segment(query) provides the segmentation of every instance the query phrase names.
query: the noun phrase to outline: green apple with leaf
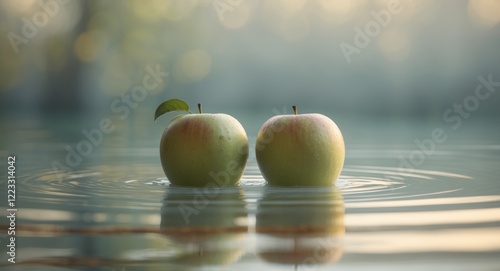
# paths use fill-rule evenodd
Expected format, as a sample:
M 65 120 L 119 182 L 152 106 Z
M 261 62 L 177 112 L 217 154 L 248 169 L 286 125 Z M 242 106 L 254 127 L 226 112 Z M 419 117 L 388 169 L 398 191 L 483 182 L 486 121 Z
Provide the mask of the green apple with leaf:
M 187 102 L 177 99 L 170 99 L 159 105 L 155 113 L 155 120 L 160 116 L 169 112 L 180 111 L 188 113 L 174 118 L 165 129 L 161 138 L 160 147 L 160 158 L 163 169 L 167 177 L 172 184 L 182 186 L 202 186 L 207 185 L 220 186 L 235 185 L 241 177 L 245 168 L 248 157 L 248 139 L 245 131 L 241 124 L 232 116 L 225 114 L 212 114 L 202 113 L 202 106 L 198 104 L 199 114 L 191 113 Z
M 294 114 L 274 116 L 265 122 L 258 133 L 256 145 L 256 158 L 260 169 L 264 177 L 270 185 L 287 186 L 319 186 L 332 185 L 339 176 L 344 163 L 345 147 L 342 133 L 336 124 L 329 118 L 321 114 L 297 114 L 297 107 L 293 106 Z

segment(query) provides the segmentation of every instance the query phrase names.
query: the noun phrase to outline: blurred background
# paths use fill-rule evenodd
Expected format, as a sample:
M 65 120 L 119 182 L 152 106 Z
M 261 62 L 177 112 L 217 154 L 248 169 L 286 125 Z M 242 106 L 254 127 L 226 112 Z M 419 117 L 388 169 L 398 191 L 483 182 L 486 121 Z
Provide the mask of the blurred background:
M 193 106 L 202 101 L 207 112 L 223 111 L 227 108 L 260 109 L 272 114 L 271 109 L 296 104 L 310 112 L 329 109 L 340 114 L 357 114 L 441 118 L 444 111 L 473 93 L 478 83 L 477 76 L 492 74 L 493 80 L 500 81 L 500 0 L 433 0 L 419 1 L 355 0 L 138 0 L 113 1 L 106 0 L 1 0 L 0 5 L 0 109 L 1 115 L 20 114 L 38 115 L 48 113 L 113 115 L 111 108 L 114 100 L 128 94 L 136 86 L 141 85 L 149 67 L 157 67 L 168 74 L 158 87 L 150 89 L 130 114 L 152 117 L 155 107 L 164 100 L 175 97 L 185 99 Z M 356 46 L 356 27 L 366 34 L 366 25 L 378 21 L 373 14 L 388 11 L 393 4 L 398 6 L 399 13 L 392 13 L 386 26 L 372 29 L 375 33 L 362 48 Z M 492 95 L 487 102 L 482 102 L 477 114 L 492 117 L 500 116 L 500 95 Z M 346 57 L 341 48 L 342 43 L 356 47 L 358 51 Z

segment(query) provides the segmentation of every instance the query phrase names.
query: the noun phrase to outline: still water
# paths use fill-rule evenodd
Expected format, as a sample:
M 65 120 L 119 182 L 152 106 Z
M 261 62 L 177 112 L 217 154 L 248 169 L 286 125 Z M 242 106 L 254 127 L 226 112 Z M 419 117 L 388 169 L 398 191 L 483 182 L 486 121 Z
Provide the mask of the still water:
M 0 269 L 6 270 L 277 270 L 500 270 L 500 129 L 495 121 L 471 121 L 455 132 L 439 121 L 385 119 L 371 120 L 349 116 L 334 118 L 346 137 L 346 162 L 340 178 L 333 187 L 313 188 L 280 188 L 266 186 L 252 154 L 239 186 L 214 190 L 172 187 L 164 176 L 158 158 L 158 143 L 163 125 L 151 126 L 149 115 L 142 121 L 115 122 L 116 130 L 111 134 L 72 170 L 64 173 L 54 171 L 51 165 L 54 160 L 64 164 L 67 153 L 66 145 L 74 146 L 84 138 L 80 129 L 94 125 L 98 119 L 86 119 L 75 122 L 58 118 L 46 120 L 22 119 L 3 121 L 1 151 L 2 157 L 12 154 L 17 155 L 17 177 L 16 264 L 7 263 L 6 180 L 2 178 Z M 433 128 L 442 128 L 448 137 L 445 143 L 435 145 L 431 153 L 415 152 L 413 157 L 408 156 L 419 147 L 413 141 L 429 139 Z M 235 114 L 246 128 L 252 145 L 259 126 L 268 117 Z M 401 159 L 413 162 L 411 170 Z

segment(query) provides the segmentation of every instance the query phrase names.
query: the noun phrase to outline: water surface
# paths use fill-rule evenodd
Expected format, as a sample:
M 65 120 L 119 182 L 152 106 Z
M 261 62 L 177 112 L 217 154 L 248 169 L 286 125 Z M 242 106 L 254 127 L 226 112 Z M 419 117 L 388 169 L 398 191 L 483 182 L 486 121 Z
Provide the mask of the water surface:
M 16 154 L 18 158 L 17 207 L 17 264 L 5 263 L 6 247 L 2 240 L 2 270 L 259 270 L 398 270 L 498 270 L 500 263 L 500 185 L 498 178 L 500 159 L 500 143 L 498 130 L 492 122 L 480 123 L 449 135 L 450 139 L 425 157 L 423 164 L 409 168 L 402 166 L 400 160 L 419 148 L 412 141 L 425 139 L 434 126 L 415 121 L 407 125 L 396 122 L 363 123 L 340 117 L 340 126 L 346 137 L 347 154 L 346 163 L 341 176 L 334 186 L 319 188 L 279 188 L 266 185 L 252 156 L 239 186 L 219 189 L 171 187 L 159 165 L 157 144 L 162 127 L 137 132 L 124 123 L 74 169 L 62 174 L 50 166 L 53 161 L 64 163 L 66 154 L 65 145 L 77 144 L 83 138 L 74 127 L 50 122 L 26 120 L 17 122 L 15 130 L 4 137 L 1 150 L 3 155 Z M 6 202 L 2 202 L 1 238 L 6 241 Z M 251 141 L 258 127 L 251 127 L 247 130 Z M 370 136 L 359 131 L 370 130 Z M 2 182 L 2 195 L 7 186 Z

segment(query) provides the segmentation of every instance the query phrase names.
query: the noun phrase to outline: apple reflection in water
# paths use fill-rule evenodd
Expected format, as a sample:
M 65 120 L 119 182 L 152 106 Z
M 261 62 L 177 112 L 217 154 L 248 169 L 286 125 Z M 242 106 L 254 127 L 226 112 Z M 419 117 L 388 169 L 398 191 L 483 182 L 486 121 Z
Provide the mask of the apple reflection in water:
M 267 262 L 281 264 L 287 264 L 297 266 L 309 266 L 337 262 L 342 256 L 341 238 L 344 234 L 344 208 L 342 196 L 335 187 L 293 188 L 266 187 L 263 196 L 258 203 L 256 218 L 256 231 L 259 235 L 257 242 L 257 252 L 259 257 Z
M 194 189 L 190 188 L 170 187 L 164 199 L 161 215 L 161 231 L 176 248 L 178 252 L 167 261 L 172 264 L 196 266 L 209 265 L 226 265 L 237 261 L 245 252 L 244 240 L 248 230 L 246 206 L 241 192 L 238 187 L 224 188 L 212 188 L 208 190 L 201 188 Z

